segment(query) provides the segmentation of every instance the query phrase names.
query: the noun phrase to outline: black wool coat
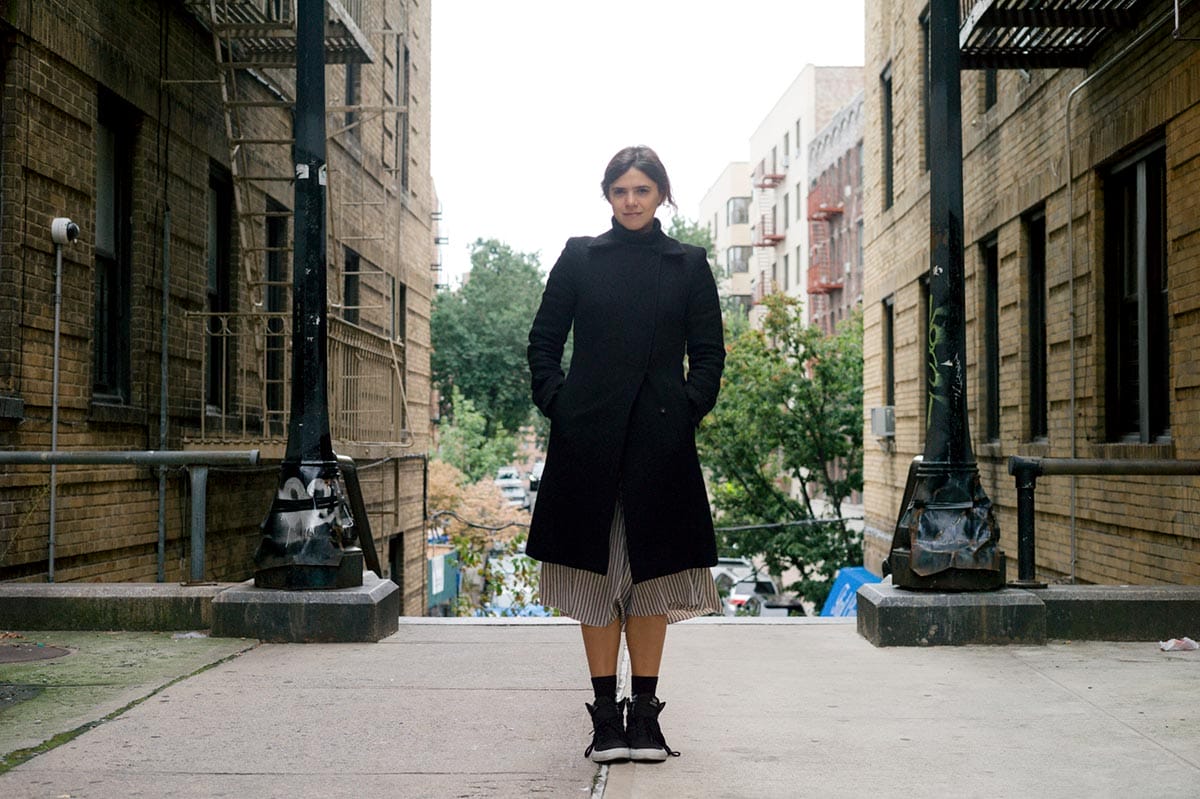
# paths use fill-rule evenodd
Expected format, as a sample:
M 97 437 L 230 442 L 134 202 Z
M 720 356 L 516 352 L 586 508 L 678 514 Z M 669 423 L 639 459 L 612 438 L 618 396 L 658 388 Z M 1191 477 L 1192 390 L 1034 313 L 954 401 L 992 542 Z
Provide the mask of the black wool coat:
M 612 230 L 597 237 L 571 238 L 550 274 L 529 335 L 528 355 L 534 404 L 552 420 L 548 448 L 526 550 L 530 557 L 603 574 L 607 571 L 610 528 L 618 496 L 623 504 L 632 579 L 637 583 L 690 568 L 716 565 L 716 550 L 712 520 L 695 445 L 695 428 L 716 403 L 725 356 L 721 315 L 716 287 L 704 250 L 666 237 L 657 219 L 651 233 L 631 233 L 614 221 Z M 574 327 L 573 355 L 566 375 L 560 366 L 567 334 Z

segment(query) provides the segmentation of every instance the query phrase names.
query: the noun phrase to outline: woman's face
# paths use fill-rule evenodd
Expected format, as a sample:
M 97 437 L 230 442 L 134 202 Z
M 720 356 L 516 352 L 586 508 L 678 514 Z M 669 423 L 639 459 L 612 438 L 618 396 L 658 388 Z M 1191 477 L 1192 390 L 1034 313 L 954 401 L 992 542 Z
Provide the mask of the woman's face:
M 623 227 L 632 231 L 641 231 L 652 225 L 657 207 L 662 203 L 662 195 L 656 183 L 638 168 L 632 167 L 609 187 L 608 197 L 614 216 Z

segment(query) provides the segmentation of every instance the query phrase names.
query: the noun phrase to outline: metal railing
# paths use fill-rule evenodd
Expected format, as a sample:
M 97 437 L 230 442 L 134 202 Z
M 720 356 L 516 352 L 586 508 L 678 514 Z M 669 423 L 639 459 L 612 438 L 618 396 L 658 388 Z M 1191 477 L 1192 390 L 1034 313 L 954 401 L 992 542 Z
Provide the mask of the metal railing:
M 199 380 L 188 381 L 189 385 L 202 384 L 204 399 L 196 425 L 199 435 L 188 439 L 204 444 L 242 442 L 281 441 L 286 438 L 290 408 L 291 312 L 193 313 L 188 316 L 199 320 L 188 348 L 199 368 Z M 404 382 L 405 364 L 403 343 L 333 316 L 328 317 L 328 362 L 330 433 L 337 442 L 410 444 Z
M 340 319 L 330 318 L 329 323 L 328 350 L 330 383 L 330 421 L 332 438 L 339 441 L 366 442 L 405 442 L 407 425 L 402 378 L 405 372 L 402 346 L 386 337 Z
M 190 573 L 192 583 L 204 581 L 207 504 L 207 481 L 209 466 L 256 465 L 259 461 L 258 450 L 237 451 L 0 451 L 0 464 L 29 465 L 33 464 L 56 465 L 95 465 L 182 466 L 187 468 L 191 483 L 191 517 L 190 522 L 191 554 Z M 55 543 L 52 535 L 49 544 L 49 574 L 54 575 Z M 160 534 L 159 557 L 161 562 L 164 542 Z
M 1039 458 L 1012 456 L 1008 462 L 1008 472 L 1015 477 L 1017 493 L 1018 552 L 1018 580 L 1009 584 L 1017 587 L 1040 588 L 1046 585 L 1036 579 L 1036 543 L 1034 494 L 1038 477 L 1053 475 L 1125 476 L 1188 475 L 1200 475 L 1200 460 L 1127 460 L 1060 458 Z

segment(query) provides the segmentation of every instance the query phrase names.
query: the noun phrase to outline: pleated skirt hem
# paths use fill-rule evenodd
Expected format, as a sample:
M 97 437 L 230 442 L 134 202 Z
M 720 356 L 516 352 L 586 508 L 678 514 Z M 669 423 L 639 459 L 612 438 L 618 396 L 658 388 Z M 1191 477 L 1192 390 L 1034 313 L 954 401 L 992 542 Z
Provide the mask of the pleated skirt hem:
M 540 569 L 540 591 L 542 604 L 557 609 L 565 615 L 589 626 L 606 626 L 619 618 L 623 625 L 627 617 L 665 615 L 669 624 L 721 611 L 720 599 L 710 569 L 693 568 L 634 584 L 631 575 L 622 506 L 617 503 L 611 529 L 608 573 L 604 575 L 555 563 L 543 562 Z

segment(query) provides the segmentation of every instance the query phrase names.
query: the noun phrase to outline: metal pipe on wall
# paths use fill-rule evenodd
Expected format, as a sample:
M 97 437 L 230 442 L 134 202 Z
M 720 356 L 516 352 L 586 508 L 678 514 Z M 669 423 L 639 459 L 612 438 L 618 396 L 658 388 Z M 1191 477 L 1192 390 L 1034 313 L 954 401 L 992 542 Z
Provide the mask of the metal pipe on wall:
M 51 423 L 51 452 L 57 451 L 57 436 L 60 364 L 60 344 L 62 289 L 62 244 L 56 244 L 56 270 L 55 279 L 54 312 Z M 56 531 L 57 463 L 50 466 L 49 493 L 48 565 L 47 582 L 54 583 Z
M 57 434 L 59 395 L 61 316 L 62 294 L 62 246 L 78 239 L 79 227 L 73 221 L 64 217 L 53 218 L 51 225 L 51 236 L 55 246 L 56 265 L 55 274 L 53 352 L 51 420 L 51 452 L 57 451 Z M 47 581 L 53 583 L 55 574 L 57 469 L 56 464 L 51 464 L 49 496 L 48 545 L 48 564 Z
M 163 262 L 161 324 L 160 388 L 159 448 L 167 447 L 168 419 L 168 356 L 170 261 L 170 246 L 171 214 L 169 206 L 164 209 L 162 252 Z M 160 464 L 158 478 L 158 529 L 157 552 L 157 582 L 165 582 L 166 501 L 166 466 Z

